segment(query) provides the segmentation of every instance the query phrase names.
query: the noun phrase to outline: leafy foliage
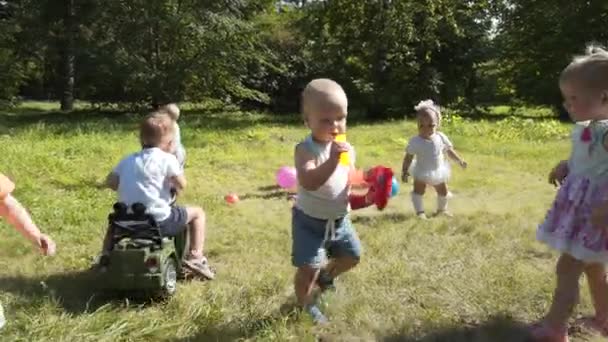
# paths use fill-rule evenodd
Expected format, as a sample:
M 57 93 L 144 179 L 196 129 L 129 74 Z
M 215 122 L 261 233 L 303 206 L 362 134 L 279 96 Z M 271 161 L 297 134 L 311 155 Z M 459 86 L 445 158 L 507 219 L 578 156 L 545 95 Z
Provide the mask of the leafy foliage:
M 9 101 L 17 96 L 57 100 L 66 96 L 66 83 L 73 69 L 75 98 L 95 103 L 149 104 L 170 101 L 200 102 L 215 99 L 239 105 L 270 107 L 273 111 L 295 111 L 298 107 L 298 95 L 305 84 L 314 77 L 331 77 L 344 85 L 351 99 L 351 111 L 375 118 L 407 115 L 415 102 L 423 98 L 432 98 L 444 105 L 469 107 L 518 100 L 533 104 L 559 104 L 559 93 L 554 81 L 562 67 L 590 41 L 608 42 L 608 35 L 602 26 L 608 18 L 608 4 L 598 0 L 579 2 L 560 0 L 556 3 L 527 0 L 456 0 L 300 1 L 192 0 L 132 1 L 14 0 L 5 2 L 0 11 L 0 98 Z

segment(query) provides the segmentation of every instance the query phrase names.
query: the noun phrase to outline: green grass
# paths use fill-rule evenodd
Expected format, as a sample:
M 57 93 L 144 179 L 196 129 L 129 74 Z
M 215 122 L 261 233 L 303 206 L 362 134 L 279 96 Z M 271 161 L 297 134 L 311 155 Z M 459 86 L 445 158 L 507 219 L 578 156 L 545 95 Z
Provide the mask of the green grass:
M 292 268 L 290 264 L 290 205 L 284 194 L 273 189 L 275 171 L 282 165 L 291 164 L 294 144 L 308 134 L 296 117 L 279 119 L 258 113 L 184 113 L 181 128 L 188 155 L 189 188 L 179 202 L 203 205 L 209 218 L 206 252 L 218 270 L 217 281 L 180 283 L 177 295 L 168 302 L 144 305 L 119 299 L 105 300 L 92 292 L 86 270 L 99 250 L 107 216 L 116 194 L 95 187 L 123 156 L 138 149 L 136 134 L 137 115 L 92 113 L 12 115 L 9 111 L 0 112 L 1 171 L 17 182 L 16 196 L 28 207 L 40 227 L 57 239 L 58 255 L 44 259 L 4 223 L 0 221 L 0 297 L 9 323 L 0 333 L 0 341 L 219 341 L 243 340 L 344 341 L 369 340 L 392 341 L 524 341 L 522 324 L 538 319 L 548 307 L 554 282 L 553 269 L 556 255 L 535 240 L 535 227 L 542 219 L 556 191 L 546 183 L 547 170 L 568 153 L 568 125 L 528 120 L 467 121 L 455 116 L 445 120 L 444 129 L 471 166 L 465 171 L 455 169 L 451 188 L 456 196 L 450 203 L 455 218 L 418 221 L 413 216 L 406 183 L 384 212 L 370 208 L 353 213 L 353 219 L 365 249 L 361 265 L 338 280 L 338 292 L 326 297 L 326 312 L 333 323 L 323 328 L 314 327 L 307 317 L 293 313 Z M 359 167 L 383 164 L 399 170 L 405 142 L 415 133 L 414 121 L 396 121 L 377 124 L 350 124 L 349 139 L 357 148 Z M 222 199 L 227 192 L 236 192 L 244 199 L 230 207 Z M 579 312 L 592 313 L 588 296 L 585 290 Z M 428 210 L 434 209 L 435 196 L 430 190 L 425 200 Z
M 489 114 L 499 116 L 503 116 L 512 115 L 516 116 L 532 118 L 555 117 L 555 115 L 551 109 L 546 107 L 535 107 L 513 106 L 509 106 L 504 105 L 500 106 L 493 106 L 489 108 Z

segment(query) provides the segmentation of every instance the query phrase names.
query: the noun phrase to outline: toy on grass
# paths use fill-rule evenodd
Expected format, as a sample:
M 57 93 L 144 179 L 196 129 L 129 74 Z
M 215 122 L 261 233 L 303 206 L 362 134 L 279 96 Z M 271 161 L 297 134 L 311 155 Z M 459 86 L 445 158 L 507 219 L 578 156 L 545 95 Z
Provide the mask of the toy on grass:
M 182 261 L 187 241 L 188 228 L 173 237 L 163 235 L 159 226 L 152 216 L 146 213 L 146 207 L 140 203 L 135 203 L 129 207 L 124 203 L 118 202 L 113 205 L 113 212 L 108 215 L 109 235 L 111 248 L 108 254 L 101 257 L 95 270 L 99 281 L 96 283 L 100 290 L 108 292 L 119 292 L 130 293 L 134 295 L 155 298 L 167 298 L 175 294 L 177 281 L 180 276 L 186 278 L 191 276 L 183 266 Z
M 397 180 L 395 176 L 393 176 L 392 181 L 391 188 L 391 192 L 390 197 L 393 197 L 397 195 L 399 191 L 400 185 L 399 187 L 399 183 Z
M 352 208 L 355 209 L 366 207 L 374 203 L 379 210 L 383 210 L 386 206 L 391 195 L 396 190 L 393 190 L 394 177 L 392 169 L 384 166 L 376 166 L 365 172 L 358 170 L 351 172 L 349 179 L 352 185 L 353 185 L 360 189 L 367 188 L 367 193 L 363 195 L 352 194 L 349 199 Z
M 233 204 L 238 202 L 239 200 L 239 198 L 237 194 L 233 193 L 230 193 L 226 195 L 224 199 L 229 204 Z
M 286 166 L 282 166 L 276 173 L 275 178 L 276 178 L 276 182 L 281 188 L 289 190 L 295 188 L 297 184 L 297 176 L 295 167 Z

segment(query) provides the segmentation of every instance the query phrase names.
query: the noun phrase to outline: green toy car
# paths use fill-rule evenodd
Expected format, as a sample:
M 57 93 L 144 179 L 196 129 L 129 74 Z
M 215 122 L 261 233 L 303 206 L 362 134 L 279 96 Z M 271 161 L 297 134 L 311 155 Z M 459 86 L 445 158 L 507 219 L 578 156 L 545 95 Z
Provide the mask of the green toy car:
M 114 212 L 108 216 L 113 248 L 109 254 L 100 260 L 99 274 L 100 278 L 99 284 L 103 290 L 136 293 L 141 295 L 164 298 L 172 296 L 176 292 L 178 276 L 182 274 L 182 258 L 186 242 L 186 229 L 181 235 L 174 237 L 167 237 L 162 235 L 157 223 L 151 216 L 145 213 L 146 207 L 140 203 L 132 204 L 130 213 L 125 204 L 119 202 L 114 205 Z

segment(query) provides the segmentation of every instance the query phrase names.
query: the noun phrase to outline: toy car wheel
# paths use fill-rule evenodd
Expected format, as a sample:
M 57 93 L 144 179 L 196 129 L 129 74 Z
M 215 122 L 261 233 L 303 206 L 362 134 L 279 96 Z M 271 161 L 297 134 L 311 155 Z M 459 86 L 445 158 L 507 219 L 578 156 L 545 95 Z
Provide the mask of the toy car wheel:
M 165 297 L 172 296 L 176 292 L 177 286 L 177 263 L 174 257 L 168 257 L 163 268 L 163 279 L 162 296 Z

